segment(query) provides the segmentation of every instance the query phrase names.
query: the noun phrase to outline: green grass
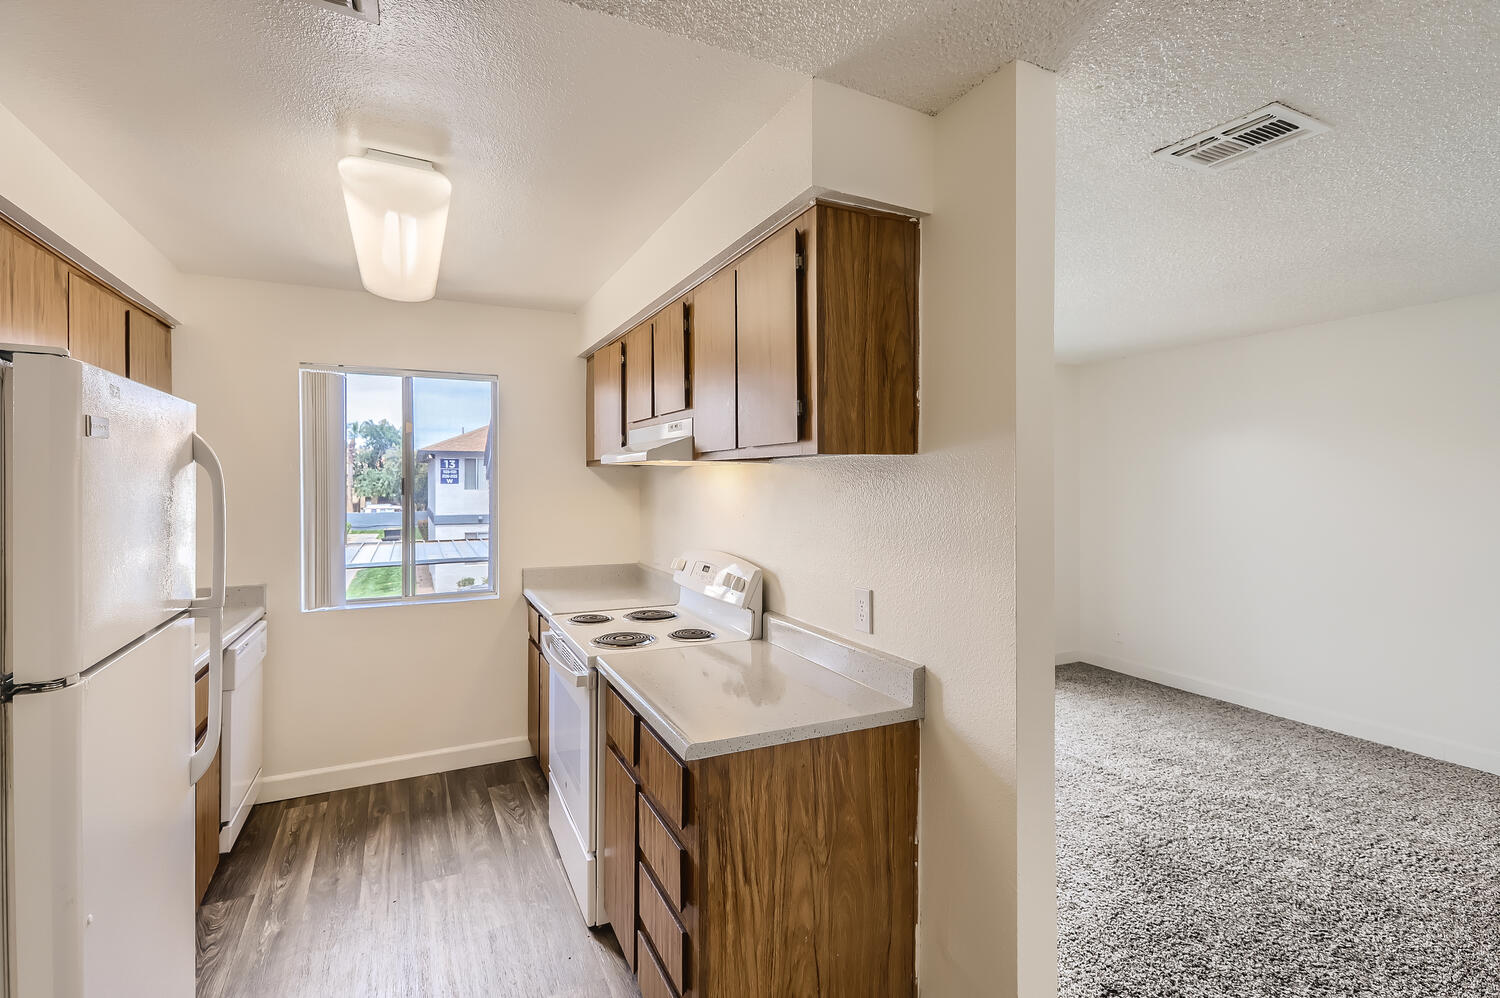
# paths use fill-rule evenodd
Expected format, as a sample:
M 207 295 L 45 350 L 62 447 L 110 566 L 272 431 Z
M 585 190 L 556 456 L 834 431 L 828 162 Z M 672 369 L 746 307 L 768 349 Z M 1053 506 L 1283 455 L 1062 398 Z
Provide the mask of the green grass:
M 399 565 L 360 569 L 348 586 L 347 599 L 363 599 L 400 596 L 402 591 L 401 569 Z

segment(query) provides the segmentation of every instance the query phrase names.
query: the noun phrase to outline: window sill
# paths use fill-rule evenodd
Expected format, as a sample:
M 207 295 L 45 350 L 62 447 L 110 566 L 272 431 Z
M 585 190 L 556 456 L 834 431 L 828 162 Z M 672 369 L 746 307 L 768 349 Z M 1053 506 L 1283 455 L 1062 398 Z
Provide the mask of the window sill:
M 397 598 L 357 600 L 334 606 L 313 608 L 301 608 L 302 613 L 321 613 L 331 611 L 352 610 L 420 605 L 488 601 L 499 599 L 499 591 L 491 590 Z

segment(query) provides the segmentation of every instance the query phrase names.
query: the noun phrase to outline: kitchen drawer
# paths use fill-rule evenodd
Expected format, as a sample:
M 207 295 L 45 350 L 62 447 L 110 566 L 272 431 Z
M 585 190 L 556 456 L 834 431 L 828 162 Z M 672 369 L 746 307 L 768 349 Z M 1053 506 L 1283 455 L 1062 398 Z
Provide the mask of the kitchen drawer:
M 689 822 L 686 805 L 687 799 L 687 771 L 658 739 L 646 724 L 639 725 L 638 774 L 644 791 L 650 795 L 665 817 L 679 829 L 685 828 Z
M 650 940 L 659 960 L 659 965 L 679 993 L 685 990 L 688 958 L 688 936 L 671 907 L 662 895 L 646 865 L 638 865 L 638 891 L 639 919 L 642 930 Z
M 677 992 L 673 989 L 643 933 L 637 931 L 637 951 L 638 955 L 637 980 L 642 998 L 678 998 Z
M 650 802 L 643 796 L 638 796 L 638 841 L 640 853 L 656 878 L 666 899 L 680 912 L 684 906 L 684 876 L 687 857 L 685 851 Z
M 208 717 L 209 695 L 209 680 L 206 674 L 196 680 L 194 688 L 195 710 L 195 746 L 201 744 L 206 732 Z
M 541 617 L 537 609 L 528 602 L 527 605 L 528 627 L 530 640 L 534 642 L 540 642 L 541 629 Z
M 610 743 L 614 745 L 622 758 L 629 766 L 634 767 L 637 762 L 636 740 L 637 724 L 636 715 L 612 687 L 608 687 L 606 694 L 606 732 Z

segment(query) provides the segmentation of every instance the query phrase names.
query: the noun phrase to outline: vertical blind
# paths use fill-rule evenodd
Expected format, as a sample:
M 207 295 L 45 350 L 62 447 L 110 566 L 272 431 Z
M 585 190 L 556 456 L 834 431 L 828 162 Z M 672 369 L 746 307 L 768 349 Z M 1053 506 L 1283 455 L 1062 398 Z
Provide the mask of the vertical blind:
M 300 371 L 302 484 L 303 608 L 310 611 L 344 604 L 344 568 L 345 516 L 347 497 L 345 446 L 345 382 L 342 373 L 305 369 Z

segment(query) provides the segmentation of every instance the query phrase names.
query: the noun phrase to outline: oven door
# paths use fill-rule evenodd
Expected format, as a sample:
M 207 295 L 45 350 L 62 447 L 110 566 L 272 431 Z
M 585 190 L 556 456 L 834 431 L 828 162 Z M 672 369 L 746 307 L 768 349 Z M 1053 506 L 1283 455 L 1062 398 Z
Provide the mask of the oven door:
M 556 634 L 544 634 L 543 657 L 549 668 L 549 824 L 571 887 L 588 924 L 597 924 L 595 872 L 594 755 L 596 712 L 593 700 L 596 683 L 592 670 L 578 662 L 565 648 L 558 648 Z

